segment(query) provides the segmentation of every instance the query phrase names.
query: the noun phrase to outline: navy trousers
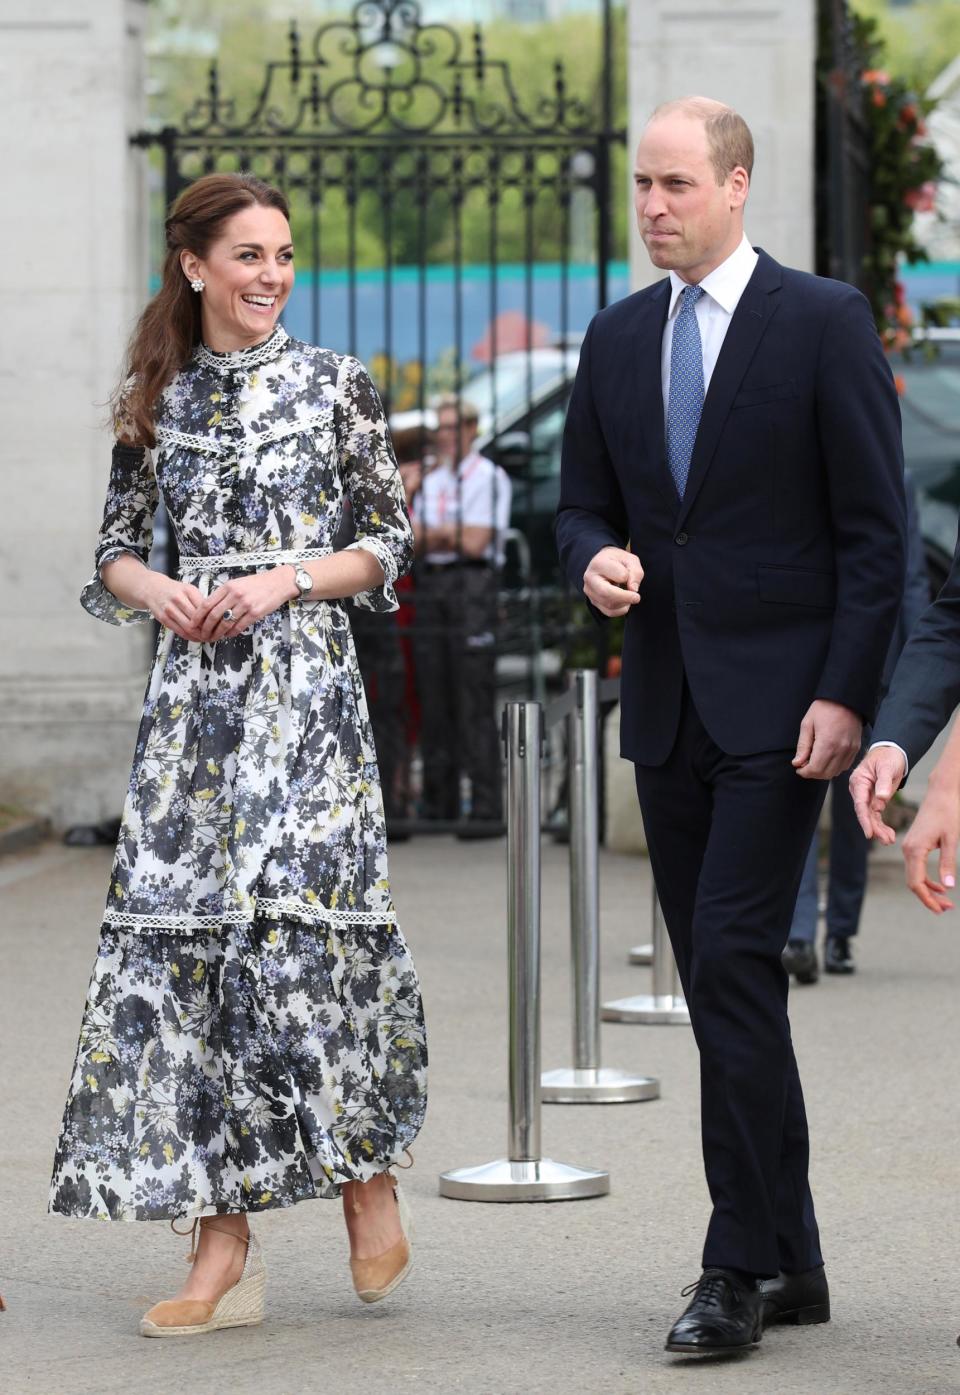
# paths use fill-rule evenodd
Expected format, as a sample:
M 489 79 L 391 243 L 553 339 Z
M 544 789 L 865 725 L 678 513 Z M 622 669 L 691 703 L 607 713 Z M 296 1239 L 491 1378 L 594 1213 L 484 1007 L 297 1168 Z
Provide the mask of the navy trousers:
M 829 845 L 827 936 L 848 938 L 857 934 L 867 882 L 869 845 L 857 820 L 849 790 L 849 770 L 831 780 L 831 827 Z M 819 835 L 814 835 L 805 864 L 789 938 L 815 942 L 819 914 Z M 863 745 L 869 745 L 869 731 Z
M 808 1176 L 809 1147 L 806 1117 L 787 1013 L 788 977 L 781 964 L 804 862 L 824 798 L 824 782 L 802 780 L 791 767 L 792 750 L 733 757 L 720 750 L 707 734 L 685 685 L 679 732 L 671 755 L 661 767 L 636 765 L 636 781 L 654 876 L 700 1053 L 702 1145 L 712 1208 L 703 1255 L 703 1266 L 733 1267 L 759 1276 L 801 1272 L 823 1263 Z

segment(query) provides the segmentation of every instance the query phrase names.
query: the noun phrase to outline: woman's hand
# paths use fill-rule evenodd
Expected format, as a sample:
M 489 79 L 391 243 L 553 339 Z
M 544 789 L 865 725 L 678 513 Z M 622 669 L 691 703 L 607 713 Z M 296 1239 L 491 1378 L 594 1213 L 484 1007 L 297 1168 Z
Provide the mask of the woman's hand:
M 197 587 L 187 582 L 176 580 L 158 572 L 151 572 L 144 591 L 146 607 L 156 621 L 185 640 L 196 642 L 200 639 L 198 617 L 205 603 L 206 599 Z
M 300 594 L 293 565 L 281 565 L 264 572 L 232 579 L 219 587 L 206 598 L 201 598 L 201 605 L 195 617 L 197 636 L 200 642 L 207 643 L 233 637 L 250 628 L 253 624 Z M 232 613 L 229 620 L 223 620 L 225 611 Z
M 948 893 L 955 887 L 957 847 L 960 836 L 960 790 L 953 781 L 937 782 L 932 775 L 930 785 L 903 844 L 907 885 L 924 905 L 937 915 L 954 907 Z M 935 878 L 928 876 L 927 863 L 929 855 L 939 849 L 939 860 Z

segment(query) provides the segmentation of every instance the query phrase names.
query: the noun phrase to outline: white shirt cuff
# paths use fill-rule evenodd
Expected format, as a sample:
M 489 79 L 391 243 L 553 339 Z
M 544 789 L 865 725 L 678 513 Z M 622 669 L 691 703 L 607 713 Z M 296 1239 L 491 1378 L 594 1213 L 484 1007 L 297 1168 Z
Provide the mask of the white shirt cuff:
M 906 779 L 909 772 L 909 761 L 906 753 L 899 744 L 888 740 L 880 740 L 872 743 L 868 750 L 872 750 L 883 747 L 889 747 L 898 751 L 903 757 L 905 769 L 901 782 Z

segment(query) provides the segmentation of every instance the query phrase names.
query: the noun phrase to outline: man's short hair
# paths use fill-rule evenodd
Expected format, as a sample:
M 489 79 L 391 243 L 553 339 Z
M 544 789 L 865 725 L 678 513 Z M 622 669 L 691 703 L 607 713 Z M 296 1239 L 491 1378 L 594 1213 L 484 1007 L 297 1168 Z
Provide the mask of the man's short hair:
M 710 98 L 692 96 L 673 100 L 659 105 L 651 115 L 650 121 L 669 114 L 680 113 L 702 121 L 706 132 L 710 157 L 718 184 L 722 185 L 736 166 L 742 166 L 751 176 L 754 159 L 754 145 L 751 132 L 745 120 L 730 106 Z
M 461 422 L 467 425 L 479 423 L 479 413 L 477 407 L 466 398 L 458 398 L 451 394 L 443 397 L 436 405 L 437 418 L 444 411 L 457 413 Z

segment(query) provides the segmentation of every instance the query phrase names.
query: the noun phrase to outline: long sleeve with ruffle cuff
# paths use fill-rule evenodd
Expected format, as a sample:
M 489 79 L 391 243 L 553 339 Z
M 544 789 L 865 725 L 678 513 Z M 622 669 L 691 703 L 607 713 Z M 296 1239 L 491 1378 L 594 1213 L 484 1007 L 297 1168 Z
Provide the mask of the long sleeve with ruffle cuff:
M 102 566 L 128 552 L 147 565 L 152 539 L 154 515 L 158 504 L 158 490 L 151 462 L 145 449 L 115 443 L 112 452 L 111 471 L 103 517 L 96 550 L 94 575 L 80 593 L 81 604 L 91 615 L 109 624 L 120 625 L 142 623 L 152 619 L 150 612 L 135 609 L 123 604 L 106 586 L 100 574 Z
M 351 597 L 354 606 L 377 612 L 390 612 L 399 609 L 394 583 L 411 568 L 413 557 L 413 535 L 405 504 L 404 493 L 380 399 L 370 377 L 357 359 L 348 356 L 342 360 L 338 377 L 336 403 L 338 445 L 346 492 L 351 502 L 357 534 L 347 550 L 366 549 L 376 557 L 384 571 L 384 584 Z

